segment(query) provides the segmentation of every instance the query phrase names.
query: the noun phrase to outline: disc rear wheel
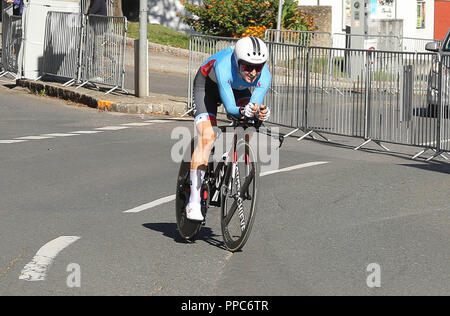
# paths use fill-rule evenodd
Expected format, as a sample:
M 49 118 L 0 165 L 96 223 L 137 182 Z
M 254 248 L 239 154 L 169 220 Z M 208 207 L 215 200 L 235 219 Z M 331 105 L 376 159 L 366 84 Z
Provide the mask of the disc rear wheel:
M 191 151 L 187 151 L 181 163 L 177 179 L 176 198 L 176 218 L 178 231 L 181 237 L 186 240 L 194 240 L 201 228 L 201 223 L 192 221 L 186 218 L 186 206 L 188 203 L 190 195 L 190 175 L 189 173 L 190 169 L 191 153 L 194 145 L 194 138 L 191 143 Z

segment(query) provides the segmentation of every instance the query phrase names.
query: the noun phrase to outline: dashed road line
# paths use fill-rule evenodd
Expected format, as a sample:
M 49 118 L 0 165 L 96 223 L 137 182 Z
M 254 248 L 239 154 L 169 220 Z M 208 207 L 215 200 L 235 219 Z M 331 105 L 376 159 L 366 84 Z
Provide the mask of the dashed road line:
M 128 123 L 124 124 L 120 124 L 124 126 L 139 127 L 152 125 L 154 123 Z
M 123 213 L 137 213 L 157 206 L 163 204 L 167 203 L 171 201 L 175 200 L 176 195 L 172 195 L 170 196 L 164 197 L 149 203 L 147 203 L 129 210 L 124 211 Z
M 328 162 L 309 162 L 311 163 L 306 163 L 293 166 L 281 169 L 260 173 L 260 177 L 262 177 L 273 174 L 277 173 L 286 172 L 299 169 L 320 165 L 330 163 Z
M 141 212 L 172 201 L 176 199 L 176 195 L 170 195 L 142 205 L 122 212 L 123 213 L 136 213 Z M 330 162 L 308 162 L 310 163 L 305 163 L 281 169 L 260 173 L 260 178 L 268 175 L 300 169 L 310 167 L 321 165 L 329 163 Z
M 56 257 L 62 250 L 68 246 L 81 238 L 77 236 L 60 236 L 41 247 L 33 258 L 23 269 L 20 274 L 19 279 L 27 281 L 41 281 L 46 279 L 48 269 L 53 262 Z
M 126 129 L 127 129 L 131 127 L 123 126 L 108 126 L 104 127 L 96 128 L 96 130 L 109 131 L 114 131 Z
M 51 139 L 55 137 L 49 136 L 26 136 L 22 137 L 15 138 L 15 139 L 20 140 L 36 140 Z
M 87 130 L 83 131 L 76 131 L 70 133 L 72 134 L 94 134 L 101 133 L 104 131 L 92 130 Z
M 34 136 L 25 136 L 7 140 L 0 140 L 0 144 L 11 144 L 20 143 L 32 140 L 38 140 L 51 139 L 57 137 L 66 137 L 83 135 L 87 135 L 101 133 L 105 131 L 115 131 L 122 130 L 134 127 L 140 127 L 149 126 L 155 123 L 169 123 L 174 122 L 177 120 L 170 118 L 163 120 L 149 120 L 141 122 L 124 123 L 124 124 L 108 126 L 96 128 L 93 130 L 85 130 L 75 131 L 68 133 L 51 133 Z
M 20 143 L 28 141 L 26 140 L 0 140 L 0 144 L 7 144 Z
M 77 136 L 77 134 L 69 133 L 71 134 L 63 133 L 53 133 L 49 134 L 43 134 L 43 136 L 61 137 L 64 137 Z

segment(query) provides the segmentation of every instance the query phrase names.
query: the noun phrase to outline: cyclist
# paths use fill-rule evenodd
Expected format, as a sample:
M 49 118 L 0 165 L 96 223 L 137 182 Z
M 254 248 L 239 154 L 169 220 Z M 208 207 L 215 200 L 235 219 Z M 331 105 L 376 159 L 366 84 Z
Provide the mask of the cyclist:
M 271 75 L 266 64 L 268 57 L 268 48 L 261 39 L 254 37 L 245 37 L 236 42 L 236 44 L 218 52 L 205 61 L 197 72 L 194 82 L 194 107 L 195 125 L 198 135 L 198 141 L 192 155 L 190 170 L 190 198 L 186 208 L 187 218 L 194 221 L 204 221 L 200 204 L 201 200 L 200 191 L 207 167 L 208 160 L 215 138 L 213 127 L 217 125 L 216 118 L 218 106 L 223 103 L 227 113 L 239 118 L 244 116 L 250 118 L 256 117 L 262 121 L 266 121 L 270 116 L 270 109 L 262 104 L 271 82 Z M 254 87 L 253 93 L 249 91 L 251 87 Z

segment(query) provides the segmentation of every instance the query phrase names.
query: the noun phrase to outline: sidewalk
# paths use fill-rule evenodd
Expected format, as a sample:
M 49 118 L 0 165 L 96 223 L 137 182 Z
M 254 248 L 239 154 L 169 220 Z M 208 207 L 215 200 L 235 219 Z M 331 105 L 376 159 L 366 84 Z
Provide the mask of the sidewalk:
M 186 112 L 187 108 L 187 98 L 155 93 L 150 93 L 148 97 L 142 98 L 138 98 L 134 96 L 134 90 L 127 88 L 128 95 L 119 90 L 108 95 L 93 88 L 87 88 L 83 87 L 78 89 L 74 86 L 70 87 L 63 87 L 62 83 L 37 81 L 22 79 L 15 82 L 19 86 L 24 87 L 37 94 L 43 94 L 106 111 L 110 111 L 126 113 L 136 113 L 140 114 L 155 113 L 169 115 L 180 115 Z M 182 75 L 187 77 L 188 73 L 188 51 L 157 44 L 149 43 L 149 70 L 164 73 L 168 73 Z M 129 38 L 127 42 L 126 63 L 126 72 L 134 68 L 134 41 Z

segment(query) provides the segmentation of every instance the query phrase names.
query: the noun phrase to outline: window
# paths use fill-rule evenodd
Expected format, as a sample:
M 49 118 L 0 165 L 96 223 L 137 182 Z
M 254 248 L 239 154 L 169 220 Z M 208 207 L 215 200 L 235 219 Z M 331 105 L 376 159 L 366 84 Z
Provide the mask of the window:
M 417 3 L 417 23 L 416 28 L 419 29 L 424 29 L 425 27 L 425 9 L 426 3 L 422 0 L 418 0 Z
M 450 51 L 450 36 L 448 39 L 447 37 L 447 42 L 445 43 L 444 50 L 446 51 Z

